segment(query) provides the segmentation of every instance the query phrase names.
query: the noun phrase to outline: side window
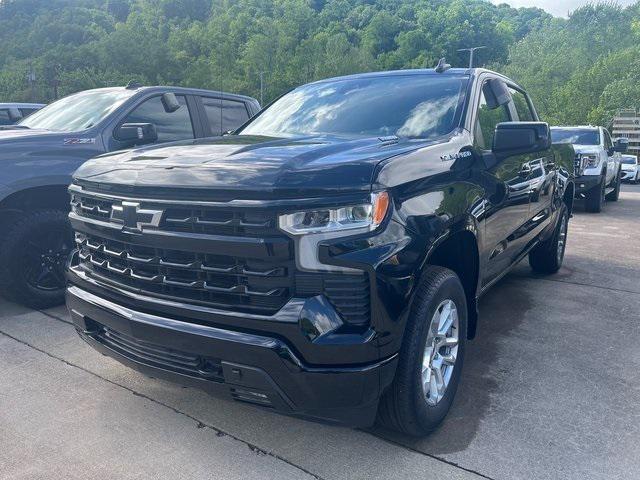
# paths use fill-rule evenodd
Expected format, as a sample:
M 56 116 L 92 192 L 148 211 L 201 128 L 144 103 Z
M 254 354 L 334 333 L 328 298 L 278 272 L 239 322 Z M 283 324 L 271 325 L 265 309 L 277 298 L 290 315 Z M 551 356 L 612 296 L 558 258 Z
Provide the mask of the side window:
M 613 145 L 609 132 L 605 129 L 603 129 L 604 135 L 604 146 L 606 150 L 607 150 L 613 147 Z
M 169 142 L 194 138 L 194 132 L 185 96 L 176 95 L 180 106 L 175 112 L 166 112 L 160 96 L 153 97 L 145 101 L 131 112 L 124 121 L 124 123 L 150 123 L 155 125 L 158 136 L 158 142 Z
M 0 112 L 0 125 L 10 125 L 13 123 L 10 117 L 8 109 L 1 109 Z
M 212 135 L 220 135 L 225 132 L 236 129 L 247 121 L 249 117 L 246 105 L 242 102 L 230 100 L 206 97 L 202 97 L 204 107 L 209 122 Z
M 519 120 L 525 122 L 534 121 L 534 116 L 526 97 L 521 91 L 509 88 Z
M 508 109 L 508 105 L 498 106 L 492 109 L 487 101 L 484 90 L 482 91 L 475 129 L 475 138 L 479 148 L 485 150 L 490 150 L 493 145 L 493 138 L 495 133 L 495 129 L 498 124 L 502 122 L 507 122 L 511 120 Z
M 20 109 L 23 116 L 24 117 L 26 117 L 37 111 L 37 109 L 29 108 L 24 108 Z

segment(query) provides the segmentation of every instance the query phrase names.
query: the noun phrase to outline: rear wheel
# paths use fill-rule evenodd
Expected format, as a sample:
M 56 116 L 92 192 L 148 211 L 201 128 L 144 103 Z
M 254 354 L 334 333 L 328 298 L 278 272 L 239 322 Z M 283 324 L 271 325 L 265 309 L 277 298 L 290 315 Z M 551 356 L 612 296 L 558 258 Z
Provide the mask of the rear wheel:
M 567 208 L 564 203 L 558 215 L 557 223 L 552 237 L 538 244 L 529 254 L 529 262 L 531 267 L 535 272 L 545 274 L 555 274 L 561 267 L 563 262 L 566 246 L 568 230 L 568 223 L 569 217 Z
M 586 195 L 585 206 L 586 211 L 593 213 L 600 213 L 605 200 L 605 191 L 606 187 L 605 182 L 605 177 L 604 174 L 601 178 L 600 183 L 595 187 L 588 191 Z
M 379 422 L 384 426 L 412 436 L 423 436 L 435 430 L 444 419 L 452 404 L 460 378 L 464 355 L 467 330 L 467 307 L 465 293 L 458 276 L 452 271 L 443 267 L 429 266 L 423 274 L 405 330 L 396 375 L 392 384 L 381 400 L 379 411 Z
M 606 195 L 606 200 L 615 202 L 618 201 L 620 193 L 621 185 L 621 171 L 619 171 L 614 181 L 614 190 L 610 192 L 610 193 Z
M 32 308 L 46 308 L 63 303 L 66 283 L 65 276 L 65 267 L 67 258 L 73 247 L 73 238 L 66 212 L 55 210 L 42 210 L 28 213 L 10 228 L 0 250 L 0 265 L 5 271 L 5 289 L 9 297 Z

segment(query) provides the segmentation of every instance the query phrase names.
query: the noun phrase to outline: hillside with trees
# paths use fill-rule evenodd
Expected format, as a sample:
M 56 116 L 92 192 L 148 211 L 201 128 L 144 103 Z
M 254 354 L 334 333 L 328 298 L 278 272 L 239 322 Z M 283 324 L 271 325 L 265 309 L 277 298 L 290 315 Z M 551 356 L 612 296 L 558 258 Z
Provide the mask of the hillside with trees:
M 640 34 L 640 6 L 623 9 L 611 3 L 585 7 L 575 12 L 568 20 L 556 19 L 539 9 L 496 5 L 483 0 L 0 0 L 0 101 L 17 100 L 49 101 L 74 91 L 137 80 L 145 84 L 173 84 L 231 91 L 259 97 L 261 75 L 263 80 L 265 103 L 298 84 L 325 77 L 381 69 L 432 67 L 442 55 L 455 66 L 467 65 L 467 55 L 456 50 L 480 44 L 489 48 L 478 52 L 477 63 L 504 71 L 530 89 L 545 118 L 555 123 L 603 121 L 619 106 L 640 105 L 638 42 Z

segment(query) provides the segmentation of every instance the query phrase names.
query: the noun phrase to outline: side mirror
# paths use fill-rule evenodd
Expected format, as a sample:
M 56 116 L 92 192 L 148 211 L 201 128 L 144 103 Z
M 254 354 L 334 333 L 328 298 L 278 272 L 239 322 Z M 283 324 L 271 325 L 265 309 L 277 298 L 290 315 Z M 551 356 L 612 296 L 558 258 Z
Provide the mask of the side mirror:
M 121 141 L 135 145 L 142 145 L 152 143 L 157 141 L 158 137 L 155 125 L 148 123 L 125 123 L 118 127 L 114 133 L 115 138 Z
M 19 109 L 14 107 L 15 108 L 9 108 L 8 114 L 11 121 L 15 123 L 23 119 L 23 115 Z
M 548 124 L 544 122 L 505 122 L 497 124 L 495 132 L 492 151 L 498 156 L 503 157 L 514 155 L 532 153 L 550 149 L 552 144 L 550 128 Z
M 162 104 L 164 109 L 166 113 L 172 113 L 178 110 L 181 106 L 175 94 L 168 92 L 169 93 L 164 93 L 161 97 Z
M 629 139 L 625 138 L 619 138 L 615 140 L 613 148 L 614 152 L 626 153 L 628 151 Z

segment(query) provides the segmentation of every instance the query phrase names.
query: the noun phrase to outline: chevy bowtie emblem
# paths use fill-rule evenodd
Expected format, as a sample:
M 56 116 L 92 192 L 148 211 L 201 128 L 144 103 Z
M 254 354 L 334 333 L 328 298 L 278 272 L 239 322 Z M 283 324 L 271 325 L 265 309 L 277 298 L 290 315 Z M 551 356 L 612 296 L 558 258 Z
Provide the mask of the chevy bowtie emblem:
M 144 227 L 158 227 L 160 223 L 163 212 L 162 210 L 157 210 L 141 209 L 139 203 L 122 201 L 120 205 L 115 204 L 112 206 L 111 219 L 114 223 L 123 223 L 123 231 L 136 232 L 141 232 Z

